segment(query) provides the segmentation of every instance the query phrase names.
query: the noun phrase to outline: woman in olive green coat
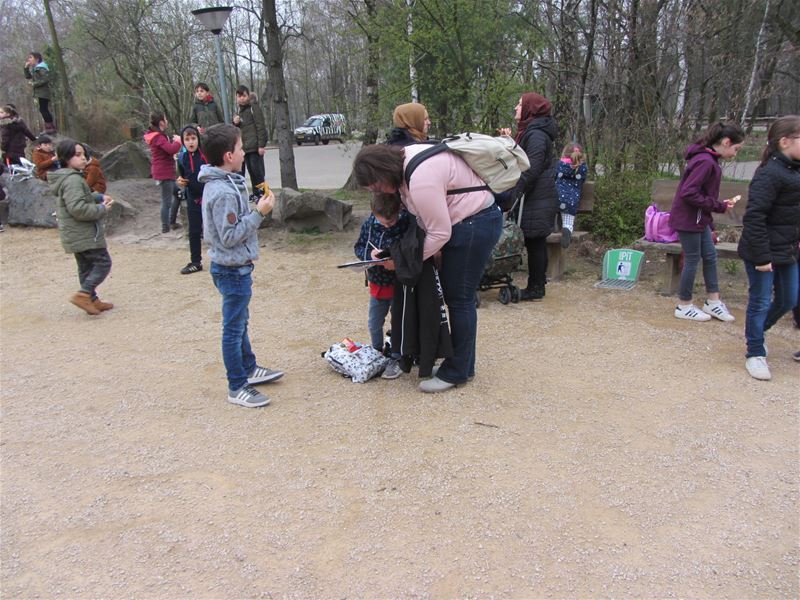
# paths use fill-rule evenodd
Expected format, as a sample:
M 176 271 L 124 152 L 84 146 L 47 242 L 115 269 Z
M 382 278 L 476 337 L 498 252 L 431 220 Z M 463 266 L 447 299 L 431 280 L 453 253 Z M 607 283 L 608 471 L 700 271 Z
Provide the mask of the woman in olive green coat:
M 24 72 L 25 76 L 31 83 L 33 90 L 33 95 L 38 104 L 40 113 L 44 122 L 44 132 L 50 134 L 56 134 L 56 129 L 53 117 L 49 110 L 49 103 L 51 95 L 50 86 L 50 73 L 48 65 L 44 62 L 41 54 L 37 52 L 30 52 L 25 63 Z
M 110 196 L 91 192 L 82 174 L 87 162 L 84 146 L 67 138 L 59 143 L 56 150 L 58 159 L 64 167 L 48 174 L 48 182 L 57 199 L 56 206 L 61 243 L 67 253 L 73 253 L 77 262 L 80 290 L 71 296 L 69 301 L 91 315 L 98 315 L 103 311 L 113 309 L 113 304 L 101 301 L 97 296 L 96 289 L 106 278 L 111 268 L 111 258 L 108 252 L 104 232 L 103 220 L 114 202 Z

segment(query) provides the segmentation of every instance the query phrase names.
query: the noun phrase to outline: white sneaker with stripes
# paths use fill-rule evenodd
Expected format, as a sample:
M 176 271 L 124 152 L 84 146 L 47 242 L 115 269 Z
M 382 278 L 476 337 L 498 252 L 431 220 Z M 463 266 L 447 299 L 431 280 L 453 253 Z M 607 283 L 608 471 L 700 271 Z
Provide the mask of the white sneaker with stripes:
M 260 407 L 268 405 L 270 402 L 269 398 L 249 385 L 245 385 L 238 391 L 228 393 L 228 401 L 234 404 L 245 407 Z
M 712 318 L 710 315 L 703 312 L 694 305 L 691 304 L 686 306 L 677 305 L 673 314 L 676 318 L 697 321 L 708 321 Z
M 714 304 L 706 301 L 702 308 L 703 312 L 725 322 L 731 322 L 735 321 L 735 317 L 730 313 L 724 303 L 720 301 Z

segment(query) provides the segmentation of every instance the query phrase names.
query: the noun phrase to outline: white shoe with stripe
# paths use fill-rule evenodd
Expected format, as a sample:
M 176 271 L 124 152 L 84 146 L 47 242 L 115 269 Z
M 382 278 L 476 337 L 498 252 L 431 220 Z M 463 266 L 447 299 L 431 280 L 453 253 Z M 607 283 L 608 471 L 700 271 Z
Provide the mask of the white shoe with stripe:
M 724 303 L 720 302 L 711 305 L 707 300 L 702 308 L 703 312 L 725 322 L 731 322 L 735 321 L 735 317 L 730 313 Z
M 703 312 L 694 305 L 692 304 L 684 307 L 676 306 L 674 313 L 675 318 L 697 321 L 708 321 L 712 318 L 710 315 Z

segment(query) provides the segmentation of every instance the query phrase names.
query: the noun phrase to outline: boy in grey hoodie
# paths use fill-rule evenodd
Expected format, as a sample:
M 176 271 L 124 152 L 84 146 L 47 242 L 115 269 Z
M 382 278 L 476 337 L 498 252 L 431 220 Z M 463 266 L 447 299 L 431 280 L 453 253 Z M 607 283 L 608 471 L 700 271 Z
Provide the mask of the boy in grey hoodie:
M 205 134 L 204 148 L 208 164 L 202 166 L 197 180 L 205 185 L 203 203 L 204 238 L 209 247 L 210 271 L 215 285 L 222 296 L 222 351 L 228 382 L 228 402 L 247 407 L 259 407 L 269 404 L 269 399 L 251 386 L 256 384 L 274 381 L 283 376 L 283 372 L 259 366 L 250 345 L 248 333 L 249 303 L 252 292 L 252 272 L 259 253 L 257 231 L 263 219 L 273 208 L 275 196 L 271 193 L 261 198 L 253 211 L 248 203 L 244 177 L 240 173 L 244 157 L 240 131 L 230 124 L 219 124 L 208 128 Z

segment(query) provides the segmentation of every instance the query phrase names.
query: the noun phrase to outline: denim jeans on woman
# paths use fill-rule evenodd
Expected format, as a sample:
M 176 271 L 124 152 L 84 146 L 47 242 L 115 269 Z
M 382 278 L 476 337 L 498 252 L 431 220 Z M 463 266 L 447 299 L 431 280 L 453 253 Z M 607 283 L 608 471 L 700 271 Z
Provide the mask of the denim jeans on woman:
M 764 335 L 782 316 L 793 308 L 798 303 L 798 264 L 773 265 L 773 271 L 758 271 L 752 262 L 744 261 L 749 283 L 748 294 L 748 303 L 746 311 L 745 333 L 747 346 L 746 357 L 766 356 L 764 345 Z
M 222 266 L 212 261 L 210 271 L 214 283 L 222 297 L 222 353 L 230 392 L 235 392 L 242 388 L 247 382 L 248 377 L 256 368 L 256 358 L 251 347 L 248 334 L 249 304 L 252 293 L 252 272 L 254 268 L 252 264 L 236 267 Z
M 702 259 L 703 269 L 703 275 L 707 293 L 718 293 L 719 289 L 717 269 L 717 253 L 712 239 L 710 226 L 701 232 L 690 232 L 682 231 L 678 232 L 681 246 L 684 253 L 684 265 L 680 276 L 679 291 L 679 300 L 687 302 L 692 299 L 695 278 L 698 266 Z
M 176 188 L 176 184 L 174 180 L 159 180 L 158 183 L 160 189 L 161 203 L 160 218 L 161 216 L 162 231 L 168 231 L 170 224 L 175 221 L 171 221 L 171 208 L 176 200 L 174 196 Z M 174 212 L 177 216 L 177 207 Z
M 442 263 L 440 278 L 445 302 L 448 308 L 454 355 L 445 359 L 437 372 L 437 377 L 445 382 L 459 384 L 474 376 L 475 372 L 477 317 L 475 295 L 489 256 L 500 236 L 502 228 L 502 214 L 497 205 L 493 205 L 453 226 L 450 239 L 442 249 Z

